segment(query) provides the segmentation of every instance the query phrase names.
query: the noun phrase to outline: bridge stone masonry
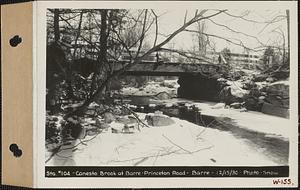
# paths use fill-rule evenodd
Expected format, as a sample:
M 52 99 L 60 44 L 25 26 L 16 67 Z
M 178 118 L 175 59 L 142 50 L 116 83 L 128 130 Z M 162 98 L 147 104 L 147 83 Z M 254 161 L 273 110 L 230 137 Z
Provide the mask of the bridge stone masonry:
M 213 77 L 215 78 L 219 76 L 218 74 L 220 71 L 222 67 L 220 65 L 216 64 L 197 63 L 193 63 L 161 62 L 141 62 L 134 65 L 130 68 L 126 70 L 124 74 L 129 75 L 134 75 L 138 76 L 142 75 L 155 76 L 173 76 L 194 75 L 199 75 Z M 122 68 L 122 66 L 126 63 L 124 62 L 120 62 L 115 68 L 116 70 Z
M 179 86 L 177 96 L 183 98 L 196 99 L 200 99 L 213 101 L 217 101 L 220 88 L 218 84 L 217 79 L 221 77 L 222 70 L 225 67 L 219 64 L 195 63 L 183 63 L 161 62 L 141 62 L 132 66 L 131 68 L 124 72 L 124 75 L 143 76 L 179 76 L 178 82 Z M 116 68 L 120 69 L 124 63 L 120 63 Z

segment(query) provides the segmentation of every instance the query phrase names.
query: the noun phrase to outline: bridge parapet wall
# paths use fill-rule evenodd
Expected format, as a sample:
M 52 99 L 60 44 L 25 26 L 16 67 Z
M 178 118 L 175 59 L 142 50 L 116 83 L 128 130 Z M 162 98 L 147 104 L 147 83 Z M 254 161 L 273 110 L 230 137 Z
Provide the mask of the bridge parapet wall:
M 219 74 L 221 70 L 221 66 L 216 64 L 196 64 L 174 63 L 170 63 L 166 62 L 162 63 L 150 62 L 145 63 L 143 62 L 144 63 L 139 63 L 134 65 L 129 69 L 127 70 L 125 74 L 130 75 L 147 75 L 168 76 L 174 76 L 191 75 L 189 74 L 197 75 L 201 75 L 209 77 L 215 77 Z M 114 68 L 118 69 L 122 69 L 122 64 L 120 64 Z

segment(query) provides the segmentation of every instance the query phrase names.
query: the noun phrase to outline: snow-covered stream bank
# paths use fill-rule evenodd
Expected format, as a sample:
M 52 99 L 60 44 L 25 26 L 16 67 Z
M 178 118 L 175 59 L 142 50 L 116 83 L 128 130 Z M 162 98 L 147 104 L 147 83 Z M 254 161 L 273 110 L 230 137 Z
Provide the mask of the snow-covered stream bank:
M 240 109 L 226 108 L 224 104 L 220 103 L 208 102 L 202 101 L 204 102 L 196 102 L 188 100 L 180 99 L 175 99 L 168 101 L 163 101 L 170 106 L 179 102 L 185 102 L 185 106 L 196 106 L 199 110 L 202 115 L 217 117 L 230 118 L 237 126 L 251 130 L 267 134 L 271 136 L 273 135 L 288 141 L 290 135 L 290 131 L 292 131 L 288 128 L 292 126 L 290 120 L 285 118 L 264 114 L 260 112 L 252 111 L 247 111 Z
M 140 130 L 134 129 L 132 133 L 124 133 L 124 123 L 116 120 L 106 126 L 100 133 L 96 126 L 96 131 L 86 135 L 84 139 L 77 140 L 70 145 L 61 147 L 58 153 L 51 157 L 52 152 L 46 152 L 47 166 L 67 166 L 71 165 L 82 166 L 203 166 L 264 166 L 287 165 L 289 156 L 289 140 L 291 123 L 289 119 L 264 114 L 260 112 L 229 108 L 223 103 L 197 101 L 175 98 L 178 86 L 176 80 L 165 80 L 163 83 L 151 82 L 143 88 L 126 87 L 122 89 L 121 94 L 128 100 L 132 108 L 143 122 L 147 123 L 146 114 L 158 111 L 164 114 L 163 117 L 168 117 L 171 122 L 165 126 L 155 127 L 144 127 L 140 126 Z M 95 129 L 95 120 L 88 118 L 83 122 L 85 127 Z
M 79 140 L 73 144 L 80 144 L 76 148 L 68 149 L 68 146 L 61 148 L 66 150 L 60 152 L 49 161 L 47 165 L 63 166 L 67 165 L 88 166 L 112 166 L 116 165 L 127 166 L 211 166 L 217 165 L 220 166 L 248 166 L 285 165 L 288 161 L 288 136 L 287 129 L 290 125 L 288 119 L 271 116 L 255 112 L 242 112 L 233 109 L 217 108 L 216 103 L 208 103 L 194 103 L 200 110 L 201 114 L 213 116 L 218 118 L 217 122 L 221 122 L 221 126 L 226 126 L 226 130 L 217 126 L 216 123 L 208 124 L 205 126 L 200 126 L 182 119 L 172 117 L 174 124 L 166 126 L 156 127 L 142 127 L 140 131 L 136 130 L 135 132 L 130 134 L 122 133 L 113 133 L 110 129 L 102 132 L 96 136 L 87 136 L 85 139 Z M 173 100 L 168 101 L 169 105 L 173 103 L 185 101 L 188 106 L 191 102 L 184 100 Z M 115 128 L 123 126 L 122 124 L 114 122 L 110 125 Z M 145 113 L 138 113 L 140 118 L 145 118 Z M 231 120 L 226 120 L 221 118 L 230 118 Z M 50 153 L 45 156 L 49 157 Z

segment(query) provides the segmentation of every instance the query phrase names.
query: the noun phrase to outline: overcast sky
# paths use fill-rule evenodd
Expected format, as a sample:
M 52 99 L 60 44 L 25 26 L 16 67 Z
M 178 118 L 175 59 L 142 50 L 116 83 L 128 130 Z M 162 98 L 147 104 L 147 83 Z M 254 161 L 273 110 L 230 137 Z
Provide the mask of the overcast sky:
M 286 16 L 286 10 L 267 10 L 263 11 L 251 10 L 228 10 L 228 13 L 235 15 L 243 15 L 247 12 L 249 13 L 244 18 L 261 22 L 257 23 L 251 22 L 238 18 L 231 17 L 225 14 L 221 14 L 210 19 L 216 23 L 228 26 L 232 29 L 258 38 L 263 44 L 272 45 L 276 42 L 282 43 L 282 38 L 280 34 L 271 31 L 277 28 L 276 32 L 279 31 L 279 27 L 284 33 L 286 42 L 287 44 L 287 21 L 285 17 L 278 17 L 276 20 L 284 19 L 273 24 L 261 23 L 263 22 L 270 21 L 279 15 Z M 161 15 L 159 19 L 159 29 L 160 33 L 169 34 L 173 32 L 183 24 L 186 10 L 182 9 L 170 9 L 166 10 L 155 10 L 158 15 Z M 254 48 L 262 45 L 256 40 L 256 39 L 245 35 L 232 32 L 226 28 L 215 24 L 208 20 L 206 20 L 207 29 L 206 33 L 212 34 L 230 39 L 236 42 L 239 42 L 234 39 L 240 39 L 246 47 Z M 175 48 L 190 49 L 195 41 L 191 34 L 187 32 L 183 32 L 176 37 L 172 42 Z M 223 40 L 211 37 L 210 40 L 213 40 L 216 44 L 216 50 L 220 51 L 227 46 L 232 52 L 240 53 L 244 53 L 244 48 L 234 45 Z M 195 10 L 188 10 L 188 19 L 195 15 Z M 214 14 L 214 11 L 209 11 L 206 15 Z M 195 29 L 195 25 L 188 28 L 191 29 Z M 160 36 L 160 41 L 166 37 Z M 153 36 L 148 38 L 149 42 L 153 37 Z
M 238 16 L 243 16 L 244 19 L 230 16 L 223 13 L 213 17 L 209 20 L 205 19 L 206 29 L 205 33 L 222 37 L 237 43 L 241 41 L 245 46 L 253 49 L 262 45 L 268 45 L 277 46 L 283 44 L 283 38 L 279 31 L 283 31 L 285 38 L 286 46 L 287 48 L 287 27 L 286 10 L 273 9 L 271 10 L 265 9 L 267 10 L 241 10 L 229 9 L 227 13 Z M 195 14 L 195 9 L 187 9 L 173 8 L 174 7 L 166 9 L 154 9 L 155 13 L 159 16 L 158 23 L 159 32 L 160 34 L 168 35 L 172 33 L 183 25 L 186 12 L 187 10 L 187 21 L 191 19 Z M 187 50 L 191 50 L 197 43 L 195 36 L 195 33 L 186 32 L 182 32 L 164 47 L 170 48 Z M 225 40 L 212 37 L 210 37 L 210 41 L 215 43 L 216 52 L 228 47 L 233 53 L 247 53 L 244 48 L 233 44 Z M 155 25 L 154 23 L 146 39 L 147 43 L 153 45 L 155 30 Z M 210 15 L 216 13 L 218 10 L 208 10 L 204 16 Z M 158 42 L 163 41 L 166 37 L 162 35 L 158 36 Z M 196 23 L 187 28 L 191 30 L 196 30 Z M 133 15 L 137 15 L 137 9 L 132 9 L 131 11 Z M 258 52 L 249 52 L 252 54 L 262 54 L 263 50 Z M 276 21 L 275 23 L 267 24 L 271 21 Z M 78 20 L 73 23 L 77 24 Z M 231 29 L 237 32 L 230 31 L 230 29 Z

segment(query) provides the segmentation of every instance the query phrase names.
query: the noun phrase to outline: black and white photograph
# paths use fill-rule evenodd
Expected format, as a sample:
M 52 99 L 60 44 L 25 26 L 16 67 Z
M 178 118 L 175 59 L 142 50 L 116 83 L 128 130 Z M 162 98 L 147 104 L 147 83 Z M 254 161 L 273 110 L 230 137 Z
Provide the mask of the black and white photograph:
M 47 8 L 46 13 L 46 64 L 46 115 L 45 126 L 45 166 L 124 166 L 128 167 L 145 166 L 149 167 L 174 166 L 289 166 L 291 136 L 293 131 L 290 116 L 290 11 L 284 8 L 280 9 L 269 7 L 254 9 L 241 8 L 207 9 L 189 6 L 184 8 L 163 7 L 154 9 L 148 7 L 127 9 L 121 8 L 106 9 L 68 8 Z

